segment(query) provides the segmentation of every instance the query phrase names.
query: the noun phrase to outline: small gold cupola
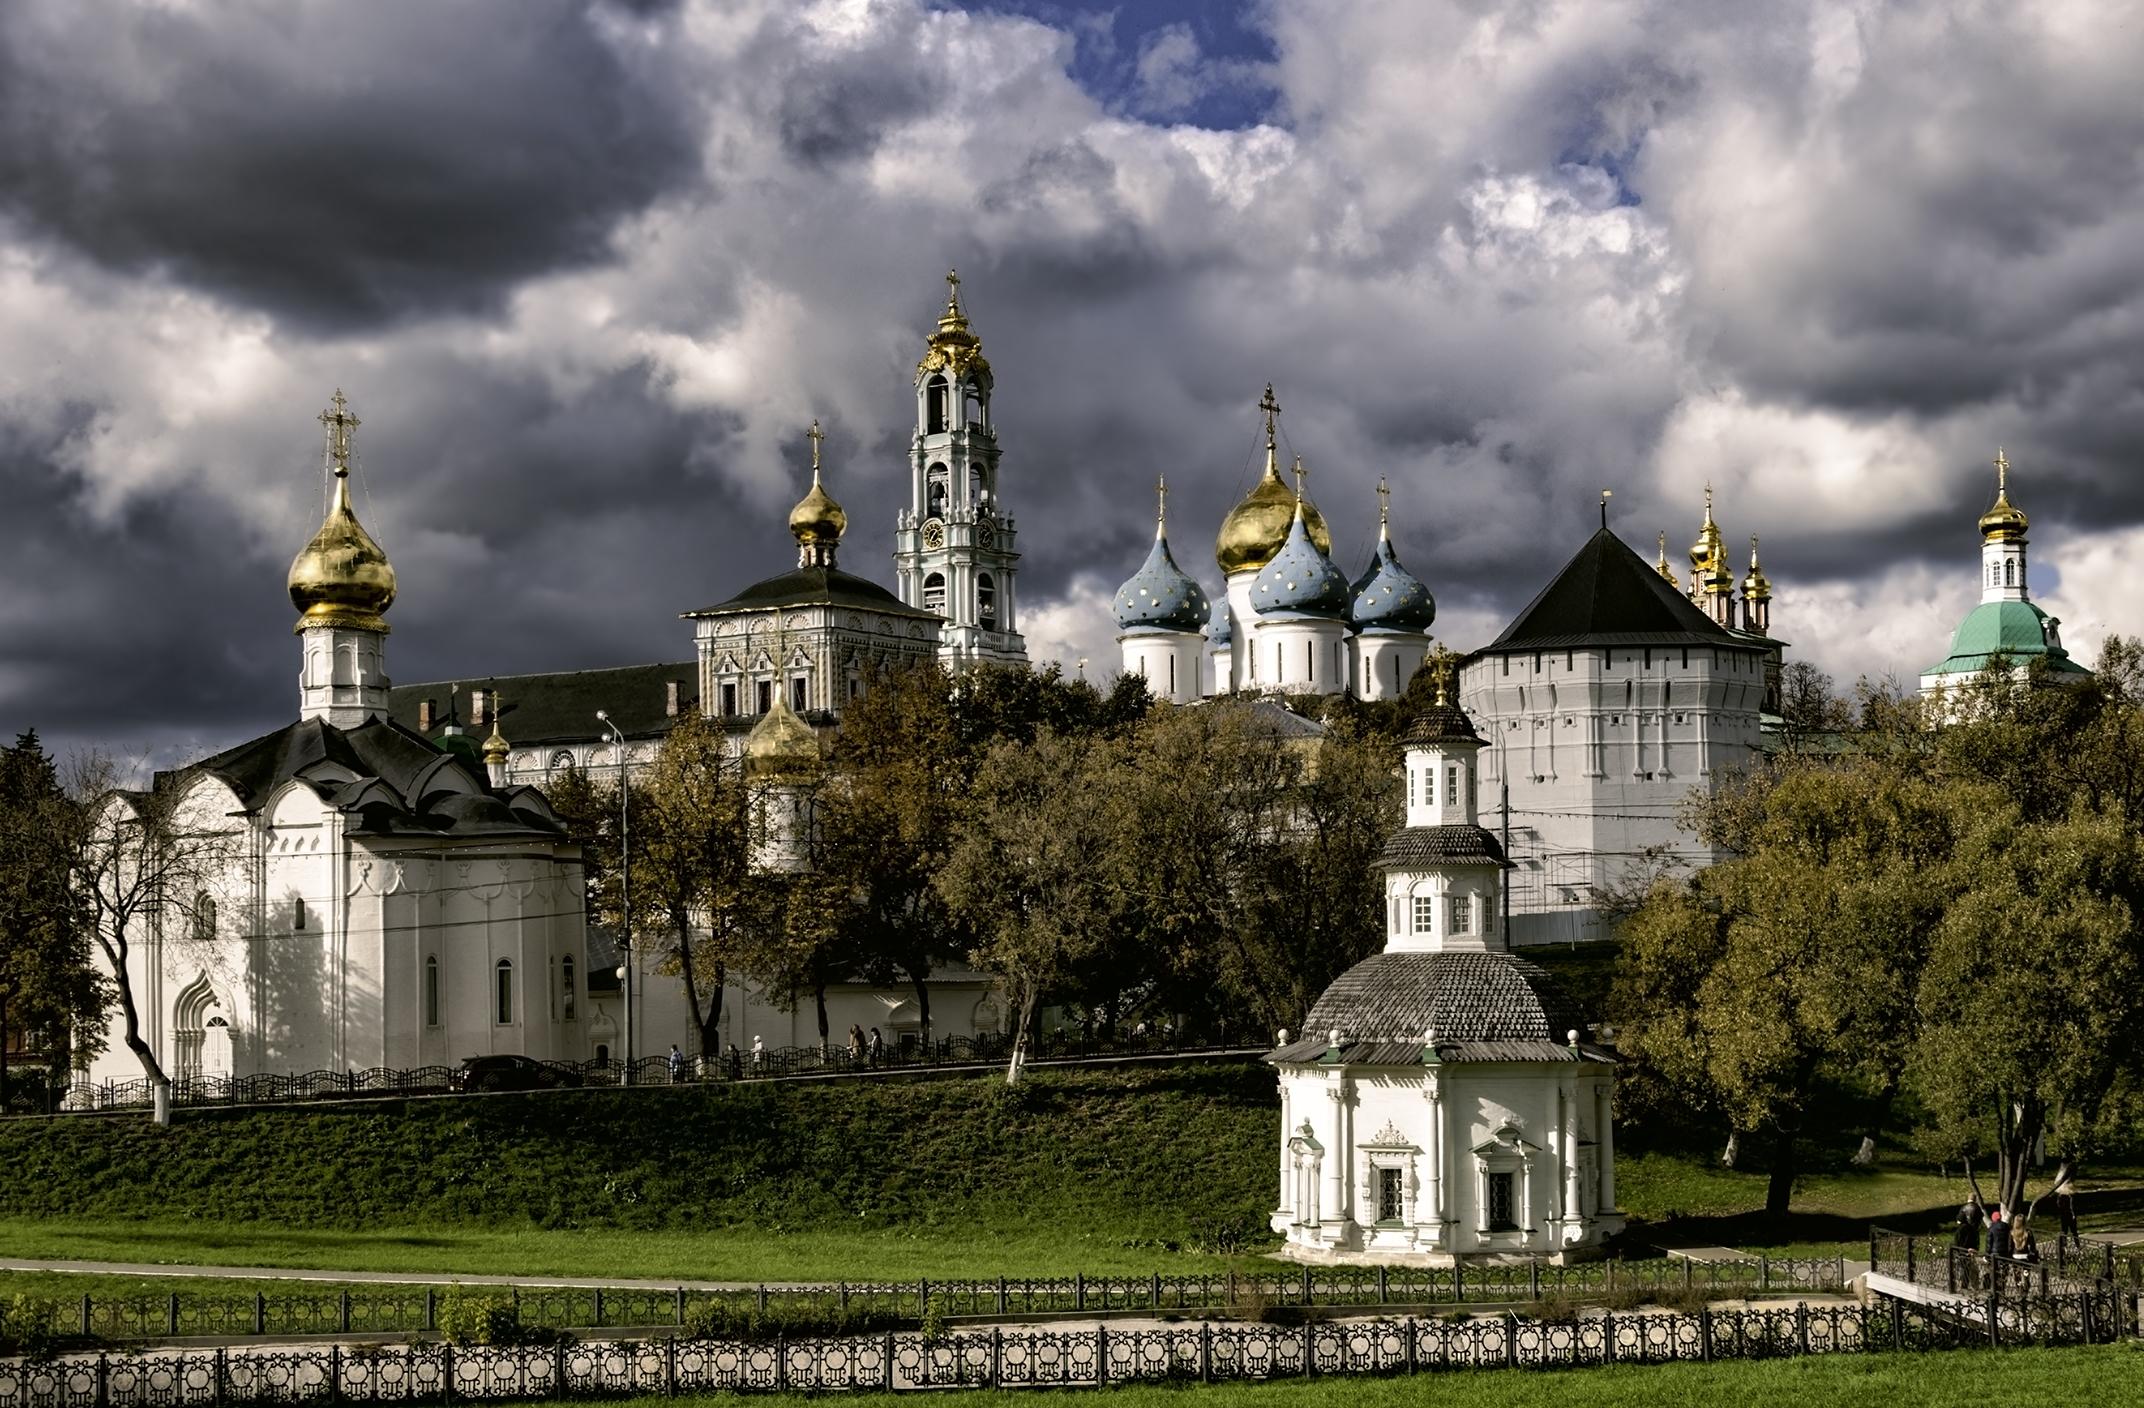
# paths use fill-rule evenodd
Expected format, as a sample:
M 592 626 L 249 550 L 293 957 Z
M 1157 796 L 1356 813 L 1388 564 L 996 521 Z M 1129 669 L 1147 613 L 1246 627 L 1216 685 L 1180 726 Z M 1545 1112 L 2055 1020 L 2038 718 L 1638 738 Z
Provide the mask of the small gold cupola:
M 1693 578 L 1693 588 L 1701 588 L 1706 585 L 1707 578 L 1717 570 L 1724 555 L 1722 535 L 1714 519 L 1713 508 L 1713 490 L 1709 482 L 1705 488 L 1704 518 L 1699 533 L 1690 550 L 1690 559 Z
M 1297 495 L 1280 479 L 1277 456 L 1277 415 L 1281 411 L 1269 382 L 1258 405 L 1265 419 L 1265 466 L 1259 481 L 1226 517 L 1217 538 L 1216 560 L 1224 575 L 1260 570 L 1272 561 L 1286 541 L 1297 510 Z M 1315 504 L 1305 498 L 1300 505 L 1308 535 L 1320 552 L 1331 554 L 1331 533 Z
M 326 429 L 327 451 L 335 482 L 333 500 L 320 528 L 294 559 L 286 581 L 291 600 L 301 615 L 293 631 L 324 627 L 341 627 L 387 634 L 389 628 L 382 615 L 396 599 L 396 575 L 385 553 L 356 519 L 348 494 L 352 433 L 359 423 L 339 389 L 334 394 L 331 407 L 318 417 Z
M 1759 563 L 1758 548 L 1758 536 L 1753 534 L 1750 541 L 1751 546 L 1749 569 L 1743 583 L 1742 593 L 1745 601 L 1756 602 L 1768 601 L 1772 593 L 1770 584 Z
M 2028 516 L 2007 499 L 2007 474 L 2009 467 L 2005 452 L 1999 447 L 1994 463 L 1998 473 L 1998 490 L 1995 502 L 1979 519 L 1977 526 L 1985 542 L 2022 541 L 2029 524 Z
M 826 491 L 821 481 L 821 444 L 824 434 L 815 418 L 807 434 L 812 446 L 812 482 L 809 490 L 789 514 L 788 525 L 799 546 L 799 567 L 833 567 L 836 548 L 846 529 L 846 513 Z
M 1680 582 L 1672 568 L 1666 546 L 1666 532 L 1661 530 L 1658 536 L 1658 558 L 1655 565 L 1658 574 L 1672 586 L 1680 590 Z

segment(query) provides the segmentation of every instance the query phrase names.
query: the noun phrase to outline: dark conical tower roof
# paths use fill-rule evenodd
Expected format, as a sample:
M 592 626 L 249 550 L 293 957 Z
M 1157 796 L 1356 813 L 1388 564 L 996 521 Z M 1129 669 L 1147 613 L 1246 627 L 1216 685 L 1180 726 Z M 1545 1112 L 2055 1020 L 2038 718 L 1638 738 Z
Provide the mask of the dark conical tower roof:
M 1719 626 L 1608 529 L 1598 531 L 1483 653 L 1612 645 L 1688 645 L 1748 647 L 1748 642 Z

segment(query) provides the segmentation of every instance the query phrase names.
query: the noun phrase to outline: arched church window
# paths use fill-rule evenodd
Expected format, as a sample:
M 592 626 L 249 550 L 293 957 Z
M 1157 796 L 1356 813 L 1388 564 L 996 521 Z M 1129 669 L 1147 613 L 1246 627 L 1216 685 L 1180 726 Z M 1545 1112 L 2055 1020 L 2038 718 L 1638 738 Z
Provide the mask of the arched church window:
M 428 1027 L 438 1027 L 440 1023 L 440 967 L 437 955 L 428 955 L 425 964 L 425 986 L 424 990 L 425 1022 Z
M 511 1025 L 513 1021 L 513 966 L 511 960 L 503 959 L 498 962 L 496 970 L 497 1023 L 501 1025 Z
M 548 759 L 548 768 L 552 773 L 561 772 L 571 769 L 574 765 L 574 757 L 571 751 L 567 749 L 558 749 Z
M 995 585 L 993 577 L 988 573 L 977 576 L 977 595 L 979 623 L 986 628 L 995 628 L 997 616 Z
M 946 379 L 941 375 L 933 375 L 926 385 L 926 433 L 943 433 L 948 429 L 949 407 L 949 389 Z
M 2015 559 L 2005 559 L 2003 566 L 2004 586 L 2015 586 Z
M 572 1021 L 576 1019 L 576 988 L 574 959 L 569 955 L 562 959 L 561 1000 L 562 998 L 563 1020 Z
M 986 414 L 985 405 L 977 388 L 970 384 L 964 392 L 964 420 L 966 424 L 979 427 L 986 423 Z
M 934 572 L 926 576 L 923 583 L 922 604 L 926 610 L 942 612 L 945 604 L 945 580 L 942 574 Z
M 756 683 L 757 706 L 756 713 L 765 714 L 771 710 L 772 702 L 772 682 L 767 680 L 761 680 Z
M 790 685 L 790 707 L 801 713 L 807 708 L 808 688 L 807 677 L 801 675 L 792 678 Z
M 946 467 L 942 464 L 933 463 L 927 471 L 926 518 L 941 518 L 946 515 L 949 477 Z
M 293 932 L 302 931 L 306 926 L 306 906 L 302 897 L 293 897 L 292 924 Z
M 213 939 L 216 933 L 217 913 L 214 899 L 203 891 L 195 897 L 192 920 L 192 937 L 199 942 Z

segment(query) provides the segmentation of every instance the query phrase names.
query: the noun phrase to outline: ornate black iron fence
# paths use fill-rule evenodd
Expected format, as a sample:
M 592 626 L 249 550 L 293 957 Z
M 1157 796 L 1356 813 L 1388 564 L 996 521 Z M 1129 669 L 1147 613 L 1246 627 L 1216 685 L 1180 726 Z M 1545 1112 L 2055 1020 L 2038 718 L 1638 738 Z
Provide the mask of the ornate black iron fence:
M 0 1301 L 0 1338 L 67 1337 L 123 1342 L 173 1338 L 435 1332 L 454 1298 L 510 1303 L 521 1326 L 576 1330 L 678 1328 L 704 1323 L 710 1309 L 789 1320 L 875 1315 L 884 1318 L 1074 1316 L 1110 1312 L 1388 1307 L 1396 1305 L 1524 1303 L 1552 1296 L 1599 1296 L 1617 1293 L 1729 1292 L 1755 1295 L 1843 1291 L 1853 1266 L 1844 1259 L 1757 1258 L 1712 1264 L 1679 1260 L 1605 1261 L 1560 1265 L 1538 1258 L 1447 1268 L 1360 1267 L 1266 1268 L 1198 1273 L 750 1286 L 720 1291 L 654 1288 L 411 1286 L 311 1291 L 266 1288 L 251 1295 L 202 1293 Z
M 763 1342 L 682 1338 L 467 1349 L 436 1343 L 372 1347 L 240 1348 L 65 1356 L 44 1361 L 0 1361 L 0 1408 L 188 1408 L 271 1402 L 450 1402 L 738 1391 L 907 1391 L 961 1387 L 1094 1387 L 1156 1381 L 1198 1382 L 1699 1361 L 2021 1343 L 2078 1343 L 2094 1339 L 2094 1318 L 2080 1297 L 2054 1297 L 1986 1328 L 1901 1302 L 1588 1316 L 1535 1320 L 1508 1313 L 1453 1319 L 1320 1320 L 1298 1326 L 1213 1324 L 1153 1328 L 995 1329 L 932 1336 L 910 1333 Z
M 183 1107 L 434 1095 L 479 1091 L 698 1084 L 835 1075 L 863 1076 L 900 1071 L 988 1066 L 1003 1063 L 1010 1055 L 1009 1037 L 984 1034 L 860 1053 L 842 1045 L 735 1051 L 685 1058 L 674 1069 L 666 1055 L 636 1058 L 630 1065 L 615 1059 L 578 1062 L 532 1062 L 510 1069 L 481 1070 L 466 1075 L 457 1065 L 232 1076 L 183 1075 L 172 1078 L 172 1102 Z M 1095 1060 L 1164 1055 L 1212 1055 L 1253 1050 L 1241 1043 L 1156 1037 L 1090 1040 L 1070 1035 L 1041 1038 L 1029 1051 L 1034 1061 Z M 146 1078 L 73 1085 L 59 1100 L 62 1112 L 148 1108 L 154 1093 Z

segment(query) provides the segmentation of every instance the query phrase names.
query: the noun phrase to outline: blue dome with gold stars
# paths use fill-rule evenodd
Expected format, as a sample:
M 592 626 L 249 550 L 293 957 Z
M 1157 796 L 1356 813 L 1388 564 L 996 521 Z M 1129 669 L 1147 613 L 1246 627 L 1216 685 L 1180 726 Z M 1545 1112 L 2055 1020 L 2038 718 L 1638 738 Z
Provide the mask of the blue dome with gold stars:
M 1123 629 L 1150 629 L 1198 633 L 1206 623 L 1210 606 L 1203 588 L 1174 562 L 1164 534 L 1158 531 L 1152 548 L 1142 567 L 1118 589 L 1113 609 L 1116 622 Z
M 1435 601 L 1426 586 L 1400 565 L 1388 535 L 1382 533 L 1370 564 L 1352 588 L 1351 620 L 1359 628 L 1415 633 L 1427 631 L 1436 618 Z
M 1349 605 L 1349 589 L 1345 577 L 1309 536 L 1300 501 L 1282 548 L 1259 573 L 1251 592 L 1253 608 L 1262 616 L 1283 614 L 1344 619 Z

